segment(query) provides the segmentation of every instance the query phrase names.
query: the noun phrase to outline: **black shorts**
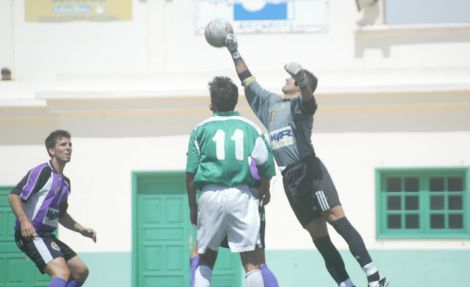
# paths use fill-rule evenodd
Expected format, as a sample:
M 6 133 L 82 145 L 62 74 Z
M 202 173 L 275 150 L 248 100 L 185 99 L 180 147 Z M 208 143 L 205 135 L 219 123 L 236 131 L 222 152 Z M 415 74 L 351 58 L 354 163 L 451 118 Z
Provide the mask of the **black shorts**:
M 63 257 L 67 261 L 76 256 L 76 254 L 71 248 L 61 241 L 55 237 L 55 235 L 51 233 L 40 234 L 33 240 L 27 240 L 22 237 L 21 232 L 17 231 L 15 234 L 15 240 L 17 245 L 19 249 L 23 252 L 34 262 L 41 273 L 44 273 L 44 270 L 47 264 L 52 260 L 59 257 Z
M 260 248 L 265 248 L 265 228 L 266 224 L 265 213 L 265 208 L 263 203 L 261 202 L 263 201 L 259 201 L 259 206 L 258 211 L 259 209 L 260 223 L 260 244 L 257 244 L 257 247 Z M 228 244 L 227 237 L 225 237 L 221 244 L 221 247 L 228 248 L 229 248 Z
M 339 197 L 333 182 L 326 168 L 323 164 L 320 159 L 313 155 L 305 158 L 301 161 L 288 167 L 282 172 L 284 189 L 289 202 L 297 218 L 302 225 L 304 227 L 314 219 L 323 215 L 323 213 L 340 204 Z

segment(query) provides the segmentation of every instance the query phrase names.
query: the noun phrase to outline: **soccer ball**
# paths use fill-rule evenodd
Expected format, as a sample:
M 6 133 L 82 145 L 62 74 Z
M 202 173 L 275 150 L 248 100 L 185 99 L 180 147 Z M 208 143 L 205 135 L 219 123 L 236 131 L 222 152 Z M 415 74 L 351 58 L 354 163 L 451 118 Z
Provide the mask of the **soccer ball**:
M 231 24 L 227 20 L 223 19 L 214 19 L 207 24 L 205 28 L 205 37 L 207 41 L 211 46 L 218 47 L 225 47 L 225 36 L 228 34 L 233 34 L 233 28 Z

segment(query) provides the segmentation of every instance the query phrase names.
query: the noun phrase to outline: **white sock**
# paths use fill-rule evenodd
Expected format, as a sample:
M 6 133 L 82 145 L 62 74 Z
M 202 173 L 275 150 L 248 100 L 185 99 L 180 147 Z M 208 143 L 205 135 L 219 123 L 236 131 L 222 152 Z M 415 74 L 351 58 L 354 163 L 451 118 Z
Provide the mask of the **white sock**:
M 344 281 L 339 284 L 339 287 L 353 287 L 354 285 L 351 279 L 349 277 L 348 279 Z
M 212 271 L 208 266 L 204 265 L 201 265 L 196 268 L 195 272 L 194 281 L 194 287 L 210 287 L 211 279 L 212 275 Z
M 259 269 L 256 269 L 245 273 L 245 278 L 246 286 L 249 287 L 264 287 L 264 283 L 261 272 Z
M 368 276 L 375 274 L 375 273 L 379 271 L 378 270 L 374 264 L 373 262 L 370 263 L 363 266 L 362 267 L 363 270 L 366 274 Z

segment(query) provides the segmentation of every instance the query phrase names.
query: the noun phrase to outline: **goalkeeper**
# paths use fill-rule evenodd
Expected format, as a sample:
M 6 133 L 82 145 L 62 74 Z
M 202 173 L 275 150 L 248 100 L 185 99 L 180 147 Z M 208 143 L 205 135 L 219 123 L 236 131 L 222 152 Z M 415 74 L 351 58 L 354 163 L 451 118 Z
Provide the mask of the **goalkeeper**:
M 282 90 L 284 95 L 280 96 L 262 88 L 248 69 L 238 50 L 238 43 L 234 35 L 228 34 L 226 38 L 226 45 L 233 59 L 236 71 L 244 87 L 247 100 L 252 109 L 269 132 L 271 148 L 275 159 L 282 172 L 284 189 L 289 202 L 299 222 L 309 233 L 315 245 L 324 259 L 327 270 L 340 287 L 350 287 L 354 286 L 347 272 L 343 261 L 338 251 L 330 239 L 327 228 L 326 221 L 343 237 L 349 246 L 350 250 L 367 276 L 369 287 L 387 287 L 389 283 L 385 277 L 381 277 L 367 250 L 362 237 L 349 221 L 345 215 L 333 182 L 326 168 L 316 155 L 311 140 L 314 114 L 317 108 L 317 103 L 313 94 L 317 86 L 317 78 L 310 72 L 304 69 L 298 63 L 288 63 L 284 68 L 291 77 L 287 78 Z

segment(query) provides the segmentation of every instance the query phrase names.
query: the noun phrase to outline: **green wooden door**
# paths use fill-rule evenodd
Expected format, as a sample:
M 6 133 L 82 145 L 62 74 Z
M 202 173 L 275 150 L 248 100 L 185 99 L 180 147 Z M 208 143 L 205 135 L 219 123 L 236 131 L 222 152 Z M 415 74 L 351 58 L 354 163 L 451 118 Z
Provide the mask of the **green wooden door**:
M 0 187 L 0 287 L 26 287 L 47 286 L 50 278 L 46 275 L 41 275 L 33 262 L 28 259 L 17 247 L 14 241 L 14 233 L 13 228 L 15 217 L 9 206 L 7 196 L 11 188 L 4 187 Z
M 162 173 L 138 173 L 133 175 L 134 212 L 133 264 L 134 268 L 133 279 L 135 287 L 176 287 L 189 286 L 189 259 L 192 239 L 196 236 L 189 220 L 189 211 L 185 185 L 185 176 L 183 172 L 164 172 Z M 224 250 L 220 255 L 214 271 L 212 287 L 240 287 L 240 276 L 241 266 L 238 254 L 233 254 Z

